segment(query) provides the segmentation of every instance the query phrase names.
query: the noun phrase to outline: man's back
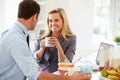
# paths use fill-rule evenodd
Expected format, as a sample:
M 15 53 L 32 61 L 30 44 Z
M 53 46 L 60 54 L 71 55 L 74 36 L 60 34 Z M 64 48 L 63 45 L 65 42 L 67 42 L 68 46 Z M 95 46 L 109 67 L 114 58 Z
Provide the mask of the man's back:
M 38 65 L 37 64 L 34 60 L 29 49 L 26 39 L 27 35 L 28 35 L 27 30 L 21 23 L 17 21 L 12 28 L 8 30 L 3 33 L 2 34 L 1 38 L 0 39 L 0 60 L 1 58 L 0 63 L 0 80 L 24 80 L 26 75 L 29 78 L 34 80 L 39 75 L 39 71 L 37 69 Z M 34 75 L 36 76 L 31 76 Z
M 0 80 L 16 80 L 16 79 L 17 77 L 15 76 L 22 76 L 18 78 L 20 79 L 17 79 L 18 80 L 24 80 L 24 76 L 20 69 L 19 68 L 18 64 L 17 66 L 16 63 L 13 57 L 12 57 L 10 48 L 12 48 L 12 45 L 11 44 L 15 45 L 14 44 L 16 43 L 12 43 L 14 42 L 12 41 L 11 40 L 12 37 L 14 41 L 15 38 L 14 39 L 14 35 L 17 35 L 12 32 L 14 31 L 8 30 L 6 31 L 1 34 L 0 43 L 0 60 L 1 58 L 0 63 Z M 11 41 L 11 43 L 9 43 L 10 41 Z M 18 38 L 17 36 L 16 38 Z

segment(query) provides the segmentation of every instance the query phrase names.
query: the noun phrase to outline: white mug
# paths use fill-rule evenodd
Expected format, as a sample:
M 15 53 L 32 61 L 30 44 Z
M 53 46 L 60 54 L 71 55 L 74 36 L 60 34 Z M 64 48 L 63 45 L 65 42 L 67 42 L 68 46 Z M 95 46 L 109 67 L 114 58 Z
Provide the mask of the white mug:
M 50 45 L 48 41 L 50 37 L 45 37 L 45 46 L 48 47 L 54 47 L 54 45 Z

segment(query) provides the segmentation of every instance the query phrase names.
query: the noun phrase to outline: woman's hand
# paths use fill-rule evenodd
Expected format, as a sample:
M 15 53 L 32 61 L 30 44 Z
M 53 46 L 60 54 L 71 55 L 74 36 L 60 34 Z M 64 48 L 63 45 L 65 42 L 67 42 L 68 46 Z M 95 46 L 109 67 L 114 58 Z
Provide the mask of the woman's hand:
M 61 47 L 60 46 L 58 39 L 55 37 L 50 37 L 48 41 L 48 44 L 52 46 L 55 46 L 57 48 Z
M 42 39 L 40 42 L 40 48 L 46 49 L 45 48 L 45 39 Z
M 37 54 L 36 53 L 37 58 L 41 58 L 43 56 L 45 48 L 45 40 L 43 38 L 40 42 L 40 49 L 36 52 Z
M 64 52 L 57 38 L 55 37 L 50 37 L 48 41 L 48 44 L 52 46 L 55 46 L 57 48 L 58 54 L 58 61 L 60 62 L 64 62 L 66 58 L 66 55 L 65 57 Z
M 73 73 L 71 77 L 71 80 L 90 80 L 91 78 L 91 73 L 89 72 L 81 72 L 81 74 L 78 70 L 77 72 Z

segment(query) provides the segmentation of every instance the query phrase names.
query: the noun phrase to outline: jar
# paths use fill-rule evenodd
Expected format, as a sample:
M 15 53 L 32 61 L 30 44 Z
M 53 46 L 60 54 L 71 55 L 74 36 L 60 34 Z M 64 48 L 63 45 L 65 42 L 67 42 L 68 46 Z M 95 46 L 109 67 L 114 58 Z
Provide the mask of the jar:
M 112 55 L 112 67 L 118 67 L 119 64 L 120 66 L 120 46 L 114 46 L 114 49 Z

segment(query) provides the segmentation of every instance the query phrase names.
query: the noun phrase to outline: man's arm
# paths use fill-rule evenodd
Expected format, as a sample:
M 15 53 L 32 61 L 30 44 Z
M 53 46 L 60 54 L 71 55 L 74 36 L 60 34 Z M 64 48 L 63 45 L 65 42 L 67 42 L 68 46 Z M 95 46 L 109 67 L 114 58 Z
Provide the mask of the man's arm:
M 37 80 L 72 80 L 70 78 L 72 77 L 68 76 L 57 75 L 45 72 L 42 72 L 39 76 Z
M 90 80 L 91 76 L 91 73 L 89 72 L 81 72 L 77 71 L 75 72 L 70 76 L 57 75 L 45 72 L 41 72 L 37 80 Z

